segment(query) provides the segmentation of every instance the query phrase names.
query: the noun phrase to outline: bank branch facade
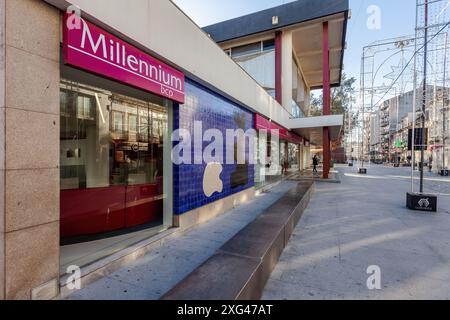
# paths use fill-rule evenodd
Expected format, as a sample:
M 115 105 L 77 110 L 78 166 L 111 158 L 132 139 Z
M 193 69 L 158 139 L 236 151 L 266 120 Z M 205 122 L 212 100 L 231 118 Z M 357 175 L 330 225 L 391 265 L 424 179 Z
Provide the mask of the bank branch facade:
M 323 86 L 324 90 L 340 82 L 349 1 L 324 1 L 302 0 L 245 17 L 256 29 L 225 39 L 224 34 L 233 30 L 226 26 L 201 29 L 172 2 L 165 0 L 77 0 L 77 7 L 65 0 L 0 0 L 0 299 L 50 299 L 71 294 L 66 282 L 74 267 L 80 268 L 83 285 L 87 284 L 155 248 L 163 241 L 253 199 L 258 190 L 307 168 L 310 162 L 309 145 L 323 143 L 325 156 L 331 140 L 339 135 L 343 117 L 327 115 L 325 100 L 323 117 L 308 118 L 309 91 Z M 230 130 L 255 133 L 252 137 L 237 136 L 230 147 L 223 146 L 223 156 L 231 161 L 207 161 L 202 157 L 219 135 L 225 137 Z M 308 31 L 315 35 L 310 48 L 296 47 L 297 35 L 308 38 Z M 267 70 L 264 77 L 252 72 L 254 58 Z M 174 141 L 174 131 L 187 134 Z M 182 144 L 188 147 L 181 152 L 172 152 Z M 196 145 L 193 141 L 199 134 L 202 143 Z M 176 157 L 193 159 L 184 162 Z

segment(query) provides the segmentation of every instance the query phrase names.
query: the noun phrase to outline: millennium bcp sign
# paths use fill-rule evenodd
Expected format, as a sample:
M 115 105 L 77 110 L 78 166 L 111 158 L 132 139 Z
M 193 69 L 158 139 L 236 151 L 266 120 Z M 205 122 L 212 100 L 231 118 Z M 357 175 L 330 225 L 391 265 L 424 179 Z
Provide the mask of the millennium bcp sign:
M 93 24 L 81 18 L 77 29 L 67 20 L 74 17 L 70 14 L 66 14 L 64 20 L 63 47 L 63 58 L 65 64 L 135 87 L 145 90 L 178 102 L 182 104 L 185 102 L 185 77 L 183 73 L 171 67 Z

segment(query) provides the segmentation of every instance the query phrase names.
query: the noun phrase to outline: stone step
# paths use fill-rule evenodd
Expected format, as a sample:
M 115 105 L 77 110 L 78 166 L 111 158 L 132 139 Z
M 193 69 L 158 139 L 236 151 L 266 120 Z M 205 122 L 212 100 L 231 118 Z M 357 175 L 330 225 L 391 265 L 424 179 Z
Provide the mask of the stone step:
M 268 208 L 256 219 L 244 228 L 218 250 L 214 255 L 161 298 L 165 300 L 249 300 L 260 299 L 265 285 L 277 263 L 282 252 L 286 246 L 293 231 L 308 204 L 314 186 L 313 182 L 301 182 Z

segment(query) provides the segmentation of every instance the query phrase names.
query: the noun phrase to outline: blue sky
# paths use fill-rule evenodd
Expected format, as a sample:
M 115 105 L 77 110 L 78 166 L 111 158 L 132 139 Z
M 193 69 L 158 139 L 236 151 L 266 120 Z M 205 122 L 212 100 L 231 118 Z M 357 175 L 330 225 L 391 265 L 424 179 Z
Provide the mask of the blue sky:
M 363 47 L 375 41 L 395 37 L 414 34 L 415 22 L 415 0 L 350 0 L 350 5 L 352 12 L 352 18 L 349 22 L 347 38 L 347 47 L 344 65 L 344 71 L 349 75 L 359 79 L 360 65 L 361 55 Z M 289 0 L 174 0 L 175 3 L 184 11 L 200 26 L 204 26 L 247 14 L 290 2 Z M 367 10 L 370 5 L 377 5 L 381 10 L 381 28 L 378 30 L 369 30 L 367 27 L 367 21 L 369 17 Z

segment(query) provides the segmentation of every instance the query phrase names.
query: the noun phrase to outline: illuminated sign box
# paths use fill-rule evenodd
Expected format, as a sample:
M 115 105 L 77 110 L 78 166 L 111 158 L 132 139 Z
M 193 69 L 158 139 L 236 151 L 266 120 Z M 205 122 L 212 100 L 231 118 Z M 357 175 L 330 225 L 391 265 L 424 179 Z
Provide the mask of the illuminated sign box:
M 72 15 L 66 14 L 64 19 L 63 50 L 63 58 L 65 64 L 91 72 L 108 78 L 158 95 L 185 104 L 185 77 L 183 73 L 171 67 L 87 21 Z M 72 23 L 69 19 L 79 19 L 79 25 Z

